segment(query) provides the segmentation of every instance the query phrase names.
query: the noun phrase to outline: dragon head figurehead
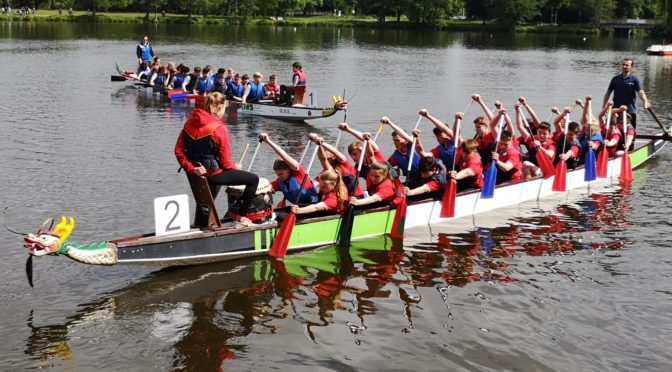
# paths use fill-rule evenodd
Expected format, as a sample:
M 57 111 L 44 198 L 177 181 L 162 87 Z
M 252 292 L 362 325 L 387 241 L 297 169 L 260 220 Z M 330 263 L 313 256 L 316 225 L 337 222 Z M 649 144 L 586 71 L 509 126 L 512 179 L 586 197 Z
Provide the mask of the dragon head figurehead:
M 37 256 L 42 256 L 57 253 L 62 246 L 75 227 L 75 223 L 74 218 L 70 217 L 61 216 L 60 222 L 54 226 L 53 218 L 45 221 L 35 234 L 27 234 L 24 238 L 24 246 L 28 251 L 30 255 Z
M 334 109 L 339 110 L 343 110 L 347 109 L 347 107 L 348 101 L 343 98 L 344 97 L 338 96 L 332 96 L 332 101 L 334 105 Z

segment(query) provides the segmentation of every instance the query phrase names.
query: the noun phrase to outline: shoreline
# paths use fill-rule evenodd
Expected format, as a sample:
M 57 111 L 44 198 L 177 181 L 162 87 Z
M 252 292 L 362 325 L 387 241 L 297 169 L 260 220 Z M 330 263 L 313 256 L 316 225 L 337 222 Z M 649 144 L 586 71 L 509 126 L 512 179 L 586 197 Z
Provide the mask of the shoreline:
M 567 24 L 563 25 L 543 24 L 534 24 L 518 25 L 515 30 L 511 31 L 498 24 L 490 22 L 459 20 L 443 20 L 434 25 L 425 25 L 413 23 L 403 20 L 397 22 L 396 18 L 388 17 L 385 22 L 379 22 L 375 17 L 327 16 L 301 17 L 278 17 L 248 18 L 244 17 L 198 16 L 189 17 L 189 15 L 150 13 L 148 20 L 145 13 L 106 13 L 98 12 L 95 16 L 85 11 L 73 11 L 72 15 L 68 15 L 64 10 L 60 16 L 57 10 L 39 10 L 33 15 L 0 15 L 0 22 L 45 22 L 68 23 L 115 23 L 138 24 L 169 24 L 220 25 L 225 26 L 234 25 L 257 26 L 318 27 L 340 27 L 401 30 L 424 30 L 466 32 L 495 32 L 540 33 L 589 35 L 609 34 L 613 31 L 603 30 L 590 24 Z

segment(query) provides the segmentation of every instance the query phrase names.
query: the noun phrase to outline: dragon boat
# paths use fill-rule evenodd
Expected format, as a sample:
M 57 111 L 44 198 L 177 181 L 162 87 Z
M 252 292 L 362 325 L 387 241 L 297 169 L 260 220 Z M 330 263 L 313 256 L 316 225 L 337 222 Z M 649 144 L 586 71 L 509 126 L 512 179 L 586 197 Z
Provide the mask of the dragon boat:
M 267 255 L 279 229 L 277 221 L 270 221 L 244 228 L 229 219 L 216 219 L 217 225 L 205 224 L 210 227 L 192 227 L 187 231 L 178 234 L 158 236 L 154 233 L 144 234 L 106 241 L 83 244 L 68 240 L 75 223 L 73 218 L 62 217 L 59 224 L 47 224 L 35 233 L 24 236 L 24 245 L 30 256 L 64 255 L 80 263 L 99 265 L 111 265 L 126 264 L 168 266 L 192 265 Z M 456 195 L 454 217 L 441 218 L 441 200 L 435 199 L 420 200 L 408 203 L 404 225 L 406 229 L 465 218 L 525 202 L 564 194 L 553 190 L 554 175 L 546 179 L 540 176 L 529 180 L 497 185 L 492 198 L 482 198 L 480 190 L 467 191 Z M 643 135 L 636 139 L 634 150 L 623 156 L 609 158 L 606 177 L 585 182 L 586 169 L 582 166 L 567 172 L 566 179 L 566 190 L 584 190 L 588 193 L 591 188 L 618 182 L 624 157 L 628 157 L 633 168 L 639 167 L 661 150 L 670 138 L 667 132 L 656 135 Z M 341 216 L 335 214 L 298 220 L 289 238 L 288 251 L 297 251 L 335 244 L 338 239 Z M 396 212 L 394 204 L 356 211 L 352 231 L 351 239 L 356 240 L 383 235 L 390 232 Z M 197 195 L 192 183 L 192 191 Z

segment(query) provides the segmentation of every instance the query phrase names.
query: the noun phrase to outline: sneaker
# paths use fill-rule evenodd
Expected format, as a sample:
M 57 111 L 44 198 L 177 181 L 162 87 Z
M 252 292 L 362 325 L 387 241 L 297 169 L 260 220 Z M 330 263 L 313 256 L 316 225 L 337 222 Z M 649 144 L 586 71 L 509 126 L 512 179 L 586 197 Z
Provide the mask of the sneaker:
M 246 227 L 249 227 L 254 225 L 254 223 L 246 217 L 242 216 L 236 221 L 236 222 Z

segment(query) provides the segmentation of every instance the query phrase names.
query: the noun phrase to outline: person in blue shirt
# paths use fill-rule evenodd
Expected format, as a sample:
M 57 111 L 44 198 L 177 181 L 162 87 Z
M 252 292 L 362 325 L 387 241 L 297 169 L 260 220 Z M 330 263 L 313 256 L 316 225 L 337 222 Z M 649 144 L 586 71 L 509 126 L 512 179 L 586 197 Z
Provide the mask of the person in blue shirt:
M 631 115 L 632 119 L 631 123 L 633 127 L 636 127 L 636 105 L 635 107 L 636 96 L 639 95 L 643 102 L 645 108 L 647 109 L 651 106 L 643 89 L 641 82 L 637 76 L 632 73 L 634 66 L 634 60 L 630 58 L 624 58 L 622 61 L 622 73 L 613 77 L 604 96 L 603 107 L 605 107 L 613 91 L 613 99 L 614 107 L 619 107 L 623 105 L 627 106 L 627 112 Z
M 142 62 L 147 62 L 149 66 L 153 63 L 155 54 L 152 47 L 149 42 L 148 36 L 146 34 L 140 41 L 136 48 L 136 55 L 138 59 L 139 66 Z

